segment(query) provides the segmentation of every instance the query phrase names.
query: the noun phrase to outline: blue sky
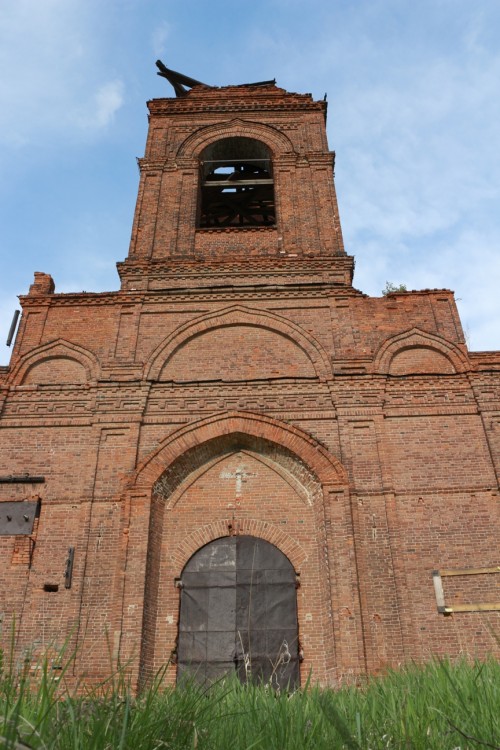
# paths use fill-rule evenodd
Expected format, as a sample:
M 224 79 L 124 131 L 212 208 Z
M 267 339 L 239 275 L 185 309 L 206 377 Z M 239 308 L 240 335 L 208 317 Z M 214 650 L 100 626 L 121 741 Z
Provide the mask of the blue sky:
M 36 270 L 53 274 L 57 292 L 116 290 L 118 285 L 115 263 L 127 255 L 138 181 L 135 157 L 143 155 L 147 126 L 145 101 L 173 94 L 167 82 L 156 76 L 155 60 L 159 57 L 170 67 L 210 84 L 221 85 L 273 78 L 285 89 L 329 98 L 328 128 L 330 148 L 337 151 L 336 182 L 346 250 L 356 257 L 355 287 L 378 297 L 387 280 L 406 284 L 409 289 L 448 288 L 455 290 L 471 350 L 500 349 L 500 85 L 500 0 L 257 0 L 5 0 L 0 5 L 0 214 L 1 228 L 0 321 L 0 362 L 7 363 L 11 352 L 3 345 L 19 294 L 26 293 Z

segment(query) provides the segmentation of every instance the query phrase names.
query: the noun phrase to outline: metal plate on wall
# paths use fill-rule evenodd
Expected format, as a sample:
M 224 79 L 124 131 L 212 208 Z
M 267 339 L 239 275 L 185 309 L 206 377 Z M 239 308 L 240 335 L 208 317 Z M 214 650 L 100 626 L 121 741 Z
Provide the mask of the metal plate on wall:
M 298 633 L 295 572 L 289 560 L 273 545 L 261 539 L 249 536 L 235 536 L 215 540 L 199 550 L 186 565 L 182 577 L 181 601 L 178 648 L 178 680 L 186 675 L 202 682 L 218 679 L 228 673 L 235 673 L 241 681 L 263 682 L 278 687 L 296 687 L 299 683 Z
M 13 501 L 11 502 L 0 502 L 0 535 L 30 535 L 33 530 L 34 521 L 38 514 L 39 506 L 39 501 Z

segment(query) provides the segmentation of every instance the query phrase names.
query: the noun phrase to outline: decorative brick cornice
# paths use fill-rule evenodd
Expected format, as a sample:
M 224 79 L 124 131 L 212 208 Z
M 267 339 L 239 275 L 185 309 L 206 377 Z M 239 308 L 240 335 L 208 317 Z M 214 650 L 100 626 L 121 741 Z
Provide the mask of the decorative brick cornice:
M 259 87 L 249 86 L 233 86 L 219 87 L 195 86 L 183 98 L 165 98 L 149 100 L 147 104 L 151 116 L 165 116 L 190 114 L 194 112 L 251 111 L 256 111 L 260 113 L 268 111 L 302 111 L 306 110 L 319 111 L 325 113 L 327 108 L 326 102 L 313 100 L 311 94 L 302 94 L 290 93 L 273 85 Z
M 354 263 L 354 258 L 343 253 L 333 256 L 312 257 L 303 255 L 291 257 L 284 256 L 244 258 L 227 258 L 219 260 L 212 260 L 208 258 L 194 258 L 190 259 L 172 258 L 165 258 L 156 260 L 136 259 L 128 259 L 116 264 L 121 277 L 138 271 L 142 274 L 161 272 L 165 277 L 169 274 L 176 277 L 187 273 L 191 277 L 201 274 L 222 274 L 230 276 L 254 272 L 261 276 L 268 277 L 270 273 L 285 273 L 295 275 L 320 272 L 332 274 L 336 268 L 343 268 L 350 269 Z M 237 233 L 242 230 L 226 229 L 205 229 L 200 231 L 209 233 L 232 232 Z M 264 227 L 249 230 L 255 232 L 274 233 L 277 229 Z
M 353 258 L 339 254 L 330 257 L 280 256 L 272 256 L 250 259 L 245 258 L 211 262 L 205 259 L 166 259 L 159 261 L 135 260 L 130 259 L 117 265 L 123 289 L 144 288 L 146 278 L 149 289 L 178 290 L 186 289 L 191 294 L 210 290 L 217 294 L 240 291 L 248 292 L 271 292 L 274 285 L 278 285 L 281 293 L 289 293 L 305 288 L 310 292 L 321 290 L 326 294 L 332 289 L 341 288 L 346 295 L 366 296 L 352 287 Z
M 500 370 L 500 351 L 482 351 L 478 352 L 469 352 L 469 356 L 474 370 L 481 371 L 496 371 Z

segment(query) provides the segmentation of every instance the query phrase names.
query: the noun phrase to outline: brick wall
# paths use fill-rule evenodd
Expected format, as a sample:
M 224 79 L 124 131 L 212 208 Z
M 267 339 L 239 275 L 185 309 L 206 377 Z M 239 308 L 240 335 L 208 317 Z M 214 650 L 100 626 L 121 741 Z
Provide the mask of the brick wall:
M 42 485 L 0 483 L 0 502 L 41 496 L 41 514 L 30 537 L 0 536 L 1 601 L 4 644 L 15 619 L 19 657 L 69 643 L 78 649 L 76 676 L 97 681 L 110 671 L 110 656 L 128 664 L 132 679 L 146 678 L 168 659 L 175 659 L 179 598 L 175 582 L 192 554 L 211 540 L 237 532 L 259 536 L 276 545 L 291 560 L 301 583 L 297 590 L 299 635 L 303 651 L 302 674 L 329 683 L 436 653 L 482 655 L 499 648 L 492 634 L 499 632 L 498 611 L 437 612 L 432 571 L 498 567 L 500 439 L 500 353 L 468 353 L 451 291 L 429 290 L 369 298 L 352 286 L 353 260 L 344 252 L 324 123 L 325 103 L 269 87 L 196 88 L 183 99 L 150 101 L 150 126 L 129 255 L 119 266 L 121 290 L 102 294 L 56 294 L 51 277 L 37 272 L 29 295 L 22 298 L 23 318 L 9 367 L 0 371 L 1 476 L 42 475 Z M 277 207 L 277 226 L 246 229 L 196 229 L 200 152 L 218 139 L 240 135 L 263 141 L 272 153 Z M 465 575 L 443 578 L 446 605 L 499 603 L 499 575 Z M 69 546 L 76 548 L 72 586 L 66 589 L 64 573 Z

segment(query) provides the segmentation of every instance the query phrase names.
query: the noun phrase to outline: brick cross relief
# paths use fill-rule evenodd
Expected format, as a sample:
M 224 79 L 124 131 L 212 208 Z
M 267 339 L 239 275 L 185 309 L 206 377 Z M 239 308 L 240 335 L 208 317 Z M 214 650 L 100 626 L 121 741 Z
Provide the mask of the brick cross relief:
M 234 472 L 232 472 L 225 470 L 220 473 L 220 479 L 235 479 L 235 497 L 240 499 L 242 492 L 242 486 L 247 478 L 255 476 L 255 474 L 247 472 L 244 466 L 238 466 Z

